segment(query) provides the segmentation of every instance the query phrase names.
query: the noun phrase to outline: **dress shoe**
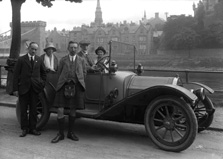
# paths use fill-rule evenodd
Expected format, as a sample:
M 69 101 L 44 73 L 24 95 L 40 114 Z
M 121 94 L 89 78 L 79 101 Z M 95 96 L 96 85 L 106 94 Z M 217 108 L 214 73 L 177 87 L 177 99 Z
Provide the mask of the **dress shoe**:
M 58 133 L 56 137 L 50 142 L 52 143 L 56 143 L 60 141 L 60 140 L 64 140 L 64 135 L 63 135 L 59 133 Z
M 38 136 L 42 134 L 38 131 L 34 129 L 35 130 L 30 130 L 30 132 L 29 133 L 33 135 Z
M 19 136 L 21 137 L 25 137 L 27 135 L 28 131 L 29 130 L 23 130 L 21 135 Z
M 79 138 L 72 132 L 68 132 L 67 137 L 68 138 L 75 141 L 79 141 Z

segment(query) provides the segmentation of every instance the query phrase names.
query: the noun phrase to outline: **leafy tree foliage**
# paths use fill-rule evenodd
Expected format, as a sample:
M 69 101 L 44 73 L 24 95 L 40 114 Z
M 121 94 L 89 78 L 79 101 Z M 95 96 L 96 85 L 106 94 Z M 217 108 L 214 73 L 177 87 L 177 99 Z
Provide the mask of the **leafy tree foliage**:
M 174 48 L 177 49 L 184 49 L 188 50 L 189 56 L 190 59 L 190 50 L 194 48 L 195 48 L 196 45 L 198 40 L 198 35 L 193 29 L 186 27 L 185 27 L 181 29 L 178 33 L 173 36 L 172 40 L 174 44 Z
M 205 29 L 200 32 L 200 38 L 201 40 L 200 47 L 205 48 L 218 48 L 223 47 L 223 23 L 221 22 L 216 22 L 212 24 L 207 28 Z
M 179 44 L 175 44 L 176 41 L 174 40 L 176 35 L 176 34 L 180 35 L 178 34 L 184 29 L 182 28 L 187 28 L 193 30 L 195 30 L 196 24 L 196 22 L 194 18 L 190 16 L 186 16 L 182 15 L 183 16 L 170 17 L 164 26 L 163 32 L 164 30 L 164 35 L 162 41 L 165 43 L 163 44 L 166 49 L 176 49 L 176 46 Z
M 187 49 L 192 50 L 190 49 L 195 48 L 196 44 L 196 42 L 198 39 L 198 35 L 195 31 L 190 28 L 185 27 L 181 29 L 178 33 L 173 36 L 172 40 L 174 43 L 174 48 L 177 49 Z
M 205 13 L 204 6 L 203 2 L 200 1 L 198 5 L 198 7 L 196 13 L 195 18 L 197 21 L 197 26 L 199 30 L 203 30 L 204 28 L 204 21 Z
M 21 15 L 20 11 L 21 11 L 22 4 L 26 2 L 26 0 L 11 0 L 12 10 L 12 37 L 10 53 L 10 58 L 14 59 L 18 58 L 20 52 L 21 38 Z M 54 4 L 51 3 L 56 0 L 35 0 L 39 3 L 45 7 L 50 7 Z M 67 1 L 78 3 L 80 3 L 83 1 L 81 0 L 64 0 Z M 1 1 L 3 0 L 0 0 Z
M 13 76 L 12 71 L 15 64 L 17 58 L 19 57 L 21 45 L 21 10 L 22 4 L 26 2 L 26 0 L 11 0 L 12 12 L 12 39 L 11 44 L 10 53 L 9 57 L 7 61 L 8 68 L 7 85 L 6 89 L 7 93 L 11 94 L 12 92 L 12 84 Z M 52 2 L 56 0 L 35 0 L 43 6 L 46 7 L 50 7 L 54 4 Z M 67 1 L 78 3 L 80 3 L 83 1 L 81 0 L 64 0 Z M 2 0 L 0 0 L 1 3 Z
M 215 7 L 214 12 L 215 10 L 215 17 L 216 17 L 222 21 L 223 21 L 223 0 L 219 1 L 220 2 L 216 5 L 215 5 L 214 9 Z

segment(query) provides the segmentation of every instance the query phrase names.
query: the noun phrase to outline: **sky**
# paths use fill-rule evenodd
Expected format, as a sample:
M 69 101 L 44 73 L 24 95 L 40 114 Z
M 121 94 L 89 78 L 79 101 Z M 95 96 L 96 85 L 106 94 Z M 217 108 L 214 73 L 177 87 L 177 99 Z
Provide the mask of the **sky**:
M 35 0 L 27 0 L 23 4 L 21 10 L 21 21 L 44 21 L 47 23 L 46 30 L 53 30 L 55 26 L 59 30 L 65 29 L 68 30 L 72 30 L 73 27 L 80 26 L 83 24 L 90 25 L 90 23 L 94 21 L 95 17 L 95 13 L 97 4 L 97 0 L 85 0 L 81 3 L 73 3 L 63 0 L 54 0 L 52 8 L 44 7 Z M 146 16 L 148 19 L 154 17 L 156 12 L 158 12 L 160 17 L 166 20 L 166 11 L 170 15 L 178 15 L 182 14 L 189 15 L 193 15 L 193 11 L 192 7 L 193 3 L 197 4 L 200 0 L 100 0 L 100 5 L 102 10 L 102 14 L 103 22 L 106 23 L 111 22 L 116 23 L 122 22 L 125 20 L 128 22 L 134 22 L 138 23 L 144 15 L 144 11 L 146 12 Z M 9 30 L 10 30 L 9 24 L 12 18 L 12 12 L 10 0 L 3 0 L 0 4 L 0 34 Z

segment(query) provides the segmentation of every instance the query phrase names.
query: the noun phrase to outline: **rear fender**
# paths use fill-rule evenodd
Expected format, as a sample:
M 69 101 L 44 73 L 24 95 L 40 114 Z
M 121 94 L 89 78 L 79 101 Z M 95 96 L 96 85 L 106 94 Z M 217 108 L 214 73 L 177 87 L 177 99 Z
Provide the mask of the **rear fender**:
M 187 84 L 195 85 L 199 86 L 203 88 L 211 94 L 215 93 L 214 92 L 214 90 L 206 85 L 202 84 L 203 83 L 193 82 L 188 82 Z

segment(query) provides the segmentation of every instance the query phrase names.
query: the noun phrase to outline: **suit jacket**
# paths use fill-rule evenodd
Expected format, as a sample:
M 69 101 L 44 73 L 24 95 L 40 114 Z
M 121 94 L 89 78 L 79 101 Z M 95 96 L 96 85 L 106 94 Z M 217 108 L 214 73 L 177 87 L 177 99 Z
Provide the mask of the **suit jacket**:
M 77 55 L 83 58 L 85 62 L 86 69 L 88 70 L 92 69 L 91 68 L 94 64 L 93 60 L 87 55 L 84 55 L 86 54 L 82 51 L 81 51 L 77 53 Z
M 59 77 L 57 84 L 57 86 L 56 90 L 59 90 L 65 83 L 67 81 L 70 69 L 70 62 L 69 55 L 67 55 L 61 59 L 59 63 L 58 75 Z M 75 63 L 76 61 L 76 68 L 75 72 L 78 80 L 84 89 L 85 89 L 85 83 L 86 69 L 84 59 L 80 58 L 82 57 L 76 56 Z
M 58 69 L 58 60 L 56 56 L 54 55 L 53 54 L 54 58 L 54 70 L 57 71 Z M 44 58 L 46 54 L 43 54 L 39 57 L 41 57 L 42 61 L 44 61 Z
M 44 64 L 41 58 L 40 57 L 35 55 L 34 60 L 34 64 L 33 68 L 32 68 L 30 60 L 28 54 L 27 54 L 18 58 L 18 60 L 16 63 L 14 71 L 13 84 L 13 91 L 18 91 L 19 95 L 21 95 L 27 93 L 31 87 L 31 85 L 36 93 L 40 93 L 43 89 L 45 85 L 46 77 L 46 72 Z

